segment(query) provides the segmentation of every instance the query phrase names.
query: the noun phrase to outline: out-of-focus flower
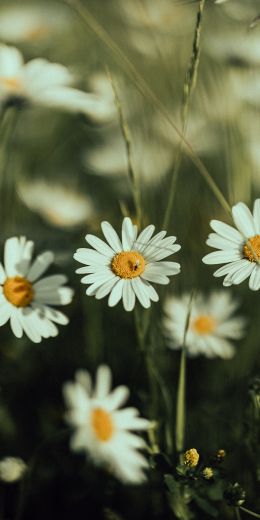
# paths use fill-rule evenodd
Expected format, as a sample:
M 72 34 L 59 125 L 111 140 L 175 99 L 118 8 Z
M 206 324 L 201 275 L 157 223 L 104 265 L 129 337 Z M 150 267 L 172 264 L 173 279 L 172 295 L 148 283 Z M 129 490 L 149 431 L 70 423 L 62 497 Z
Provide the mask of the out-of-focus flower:
M 100 122 L 111 119 L 115 113 L 115 108 L 113 104 L 104 100 L 98 95 L 81 91 L 70 86 L 74 80 L 73 76 L 65 66 L 55 63 L 51 63 L 44 59 L 37 58 L 25 63 L 22 55 L 20 51 L 14 47 L 0 45 L 0 102 L 4 103 L 14 99 L 25 101 L 40 106 L 65 110 L 71 112 L 80 112 Z
M 88 196 L 77 191 L 61 185 L 61 184 L 48 183 L 43 180 L 35 180 L 37 181 L 23 182 L 19 183 L 18 189 L 21 200 L 33 211 L 40 214 L 43 218 L 56 227 L 69 228 L 85 224 L 92 220 L 95 216 L 95 209 L 92 200 Z
M 205 256 L 202 260 L 207 264 L 228 264 L 214 272 L 215 277 L 225 276 L 223 283 L 224 287 L 239 284 L 249 277 L 249 288 L 253 290 L 260 290 L 260 199 L 257 199 L 254 204 L 253 215 L 244 203 L 240 202 L 232 207 L 232 216 L 237 229 L 222 222 L 217 220 L 212 220 L 210 224 L 215 233 L 210 234 L 206 244 L 219 250 Z
M 108 306 L 113 307 L 122 299 L 125 311 L 132 311 L 137 297 L 143 307 L 147 308 L 151 306 L 151 301 L 158 301 L 159 296 L 150 283 L 169 284 L 169 275 L 177 275 L 180 271 L 180 264 L 173 262 L 160 262 L 165 258 L 178 251 L 181 247 L 175 243 L 176 237 L 172 236 L 165 238 L 166 231 L 159 232 L 152 238 L 155 229 L 154 225 L 148 225 L 137 237 L 137 226 L 132 224 L 131 219 L 127 217 L 123 219 L 122 230 L 122 241 L 109 222 L 102 222 L 101 227 L 108 244 L 93 235 L 86 235 L 86 241 L 95 249 L 81 248 L 76 251 L 74 258 L 86 266 L 77 269 L 76 273 L 87 275 L 82 278 L 81 282 L 90 285 L 85 293 L 90 296 L 94 295 L 98 300 L 109 294 Z
M 76 451 L 86 451 L 95 463 L 104 465 L 120 479 L 124 482 L 139 484 L 145 480 L 145 471 L 148 467 L 147 459 L 137 450 L 146 448 L 146 444 L 142 438 L 132 433 L 131 430 L 147 430 L 150 426 L 150 422 L 140 417 L 137 409 L 132 408 L 119 409 L 128 399 L 129 391 L 126 386 L 120 386 L 111 391 L 111 370 L 106 366 L 102 365 L 97 369 L 96 383 L 93 389 L 89 372 L 79 370 L 76 374 L 76 381 L 66 383 L 63 388 L 64 396 L 68 409 L 66 416 L 67 422 L 73 426 L 74 430 L 71 440 L 71 450 Z
M 218 357 L 226 359 L 231 358 L 234 354 L 234 348 L 229 339 L 238 339 L 242 337 L 245 323 L 243 318 L 239 317 L 232 317 L 233 312 L 237 308 L 238 304 L 229 292 L 225 291 L 219 292 L 214 292 L 208 297 L 198 294 L 195 299 L 192 306 L 189 324 L 186 336 L 186 347 L 189 354 L 193 356 L 202 354 L 209 358 Z M 169 297 L 165 303 L 165 308 L 166 316 L 164 320 L 164 325 L 170 348 L 176 349 L 182 346 L 189 302 L 189 296 L 185 295 L 179 298 Z
M 27 468 L 27 466 L 24 461 L 20 458 L 12 457 L 6 457 L 0 460 L 0 480 L 9 483 L 15 482 L 21 479 L 23 476 Z
M 196 467 L 198 464 L 200 456 L 196 448 L 191 448 L 184 453 L 184 464 L 190 467 L 191 468 Z
M 210 467 L 205 467 L 202 472 L 203 476 L 206 480 L 210 480 L 213 477 L 214 473 L 213 469 Z
M 173 162 L 173 155 L 172 144 L 169 143 L 169 139 L 152 137 L 147 139 L 140 132 L 136 131 L 132 137 L 132 156 L 134 168 L 137 175 L 142 181 L 149 185 L 155 185 L 168 171 Z M 125 142 L 121 134 L 117 133 L 108 137 L 103 144 L 92 149 L 86 153 L 84 158 L 86 167 L 91 169 L 91 172 L 99 175 L 112 177 L 116 178 L 120 177 L 125 180 L 128 174 L 128 162 Z
M 68 323 L 68 319 L 64 314 L 49 306 L 56 305 L 65 305 L 71 302 L 73 294 L 73 290 L 68 287 L 62 287 L 67 280 L 66 276 L 62 275 L 52 275 L 39 279 L 53 261 L 54 257 L 53 253 L 48 251 L 36 257 L 33 263 L 31 262 L 34 245 L 32 241 L 28 241 L 23 237 L 19 238 L 13 237 L 7 240 L 5 244 L 4 255 L 4 267 L 0 262 L 0 326 L 4 325 L 9 319 L 11 328 L 15 336 L 19 338 L 25 333 L 31 341 L 37 343 L 41 342 L 42 338 L 55 337 L 58 333 L 58 329 L 55 324 L 65 325 Z
M 0 13 L 0 37 L 2 41 L 13 43 L 36 43 L 51 39 L 52 37 L 62 33 L 69 27 L 69 18 L 67 12 L 59 6 L 51 4 L 48 5 L 48 9 L 46 9 L 46 5 L 40 4 L 36 5 L 30 4 L 20 6 L 18 5 L 7 5 L 1 8 Z

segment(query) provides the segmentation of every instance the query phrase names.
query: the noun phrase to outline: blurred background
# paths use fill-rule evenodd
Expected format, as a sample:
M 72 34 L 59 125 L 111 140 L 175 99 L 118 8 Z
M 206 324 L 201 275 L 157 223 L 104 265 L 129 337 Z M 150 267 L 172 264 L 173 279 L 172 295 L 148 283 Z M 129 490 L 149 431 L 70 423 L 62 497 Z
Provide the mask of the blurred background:
M 37 253 L 51 248 L 55 253 L 53 272 L 65 272 L 75 292 L 74 300 L 66 312 L 70 318 L 69 326 L 60 328 L 59 337 L 34 345 L 25 337 L 17 341 L 7 325 L 1 328 L 0 399 L 0 457 L 16 456 L 31 464 L 30 482 L 23 502 L 19 502 L 20 484 L 0 483 L 0 518 L 44 519 L 103 518 L 118 520 L 150 518 L 176 518 L 168 505 L 162 474 L 156 467 L 143 487 L 124 486 L 90 463 L 85 456 L 72 454 L 69 449 L 69 433 L 64 422 L 63 383 L 73 378 L 76 368 L 86 368 L 93 374 L 100 363 L 106 362 L 114 373 L 114 384 L 127 384 L 131 390 L 130 404 L 138 406 L 144 416 L 151 417 L 150 396 L 146 372 L 138 351 L 133 315 L 124 312 L 120 303 L 115 309 L 108 308 L 106 299 L 100 301 L 87 297 L 75 271 L 74 250 L 85 245 L 84 236 L 90 232 L 100 236 L 100 221 L 109 220 L 119 232 L 123 215 L 136 216 L 128 170 L 126 150 L 108 71 L 113 79 L 123 113 L 129 127 L 133 162 L 141 197 L 142 225 L 152 223 L 161 230 L 173 171 L 180 149 L 179 137 L 150 97 L 140 92 L 140 77 L 155 95 L 178 128 L 182 128 L 183 90 L 192 54 L 199 2 L 186 0 L 83 0 L 79 3 L 68 2 L 10 1 L 0 3 L 0 42 L 20 48 L 26 61 L 38 57 L 63 64 L 75 75 L 77 87 L 84 91 L 97 93 L 111 108 L 110 116 L 97 119 L 47 108 L 29 107 L 20 110 L 4 172 L 1 171 L 1 247 L 7 237 L 24 235 L 35 241 Z M 260 0 L 227 0 L 221 3 L 206 0 L 200 30 L 198 70 L 188 109 L 185 135 L 230 204 L 243 201 L 251 207 L 259 193 L 260 179 Z M 187 361 L 187 447 L 193 446 L 206 456 L 221 448 L 227 451 L 226 469 L 232 482 L 238 481 L 246 491 L 248 505 L 260 512 L 260 488 L 259 424 L 253 414 L 252 389 L 259 395 L 259 295 L 249 290 L 246 282 L 230 290 L 241 303 L 239 313 L 247 318 L 246 338 L 236 344 L 236 355 L 229 361 L 199 357 Z M 171 431 L 173 435 L 180 352 L 167 349 L 161 326 L 162 302 L 167 292 L 177 295 L 196 289 L 206 293 L 223 286 L 220 279 L 213 278 L 211 266 L 202 265 L 201 259 L 209 250 L 205 244 L 211 218 L 232 223 L 194 164 L 183 150 L 167 232 L 176 236 L 183 249 L 177 255 L 183 271 L 160 294 L 162 299 L 151 309 L 153 327 L 149 336 L 153 355 L 171 399 Z M 165 408 L 159 393 L 156 414 L 159 444 L 164 452 Z M 215 518 L 233 518 L 233 511 L 221 505 Z M 97 36 L 89 12 L 105 31 L 106 41 Z M 194 517 L 202 520 L 211 516 L 194 505 Z M 137 76 L 133 75 L 129 62 L 134 66 Z M 117 49 L 108 48 L 111 40 Z M 141 320 L 146 311 L 139 309 Z

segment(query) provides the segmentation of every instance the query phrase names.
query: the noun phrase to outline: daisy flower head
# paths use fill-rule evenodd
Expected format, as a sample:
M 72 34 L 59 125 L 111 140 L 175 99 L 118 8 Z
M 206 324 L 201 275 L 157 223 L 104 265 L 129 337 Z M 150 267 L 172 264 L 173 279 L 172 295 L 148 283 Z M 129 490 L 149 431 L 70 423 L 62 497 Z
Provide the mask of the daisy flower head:
M 225 276 L 223 284 L 226 287 L 239 284 L 249 277 L 249 288 L 256 291 L 260 289 L 260 198 L 254 202 L 253 215 L 244 203 L 240 202 L 232 207 L 232 212 L 233 220 L 237 229 L 218 220 L 211 220 L 210 225 L 214 232 L 209 235 L 206 244 L 217 249 L 217 251 L 208 254 L 202 259 L 205 264 L 227 264 L 213 273 L 215 277 Z
M 238 303 L 229 292 L 224 290 L 213 292 L 208 296 L 201 294 L 197 294 L 192 304 L 190 318 L 188 328 L 186 335 L 186 344 L 187 353 L 191 356 L 203 355 L 209 358 L 219 357 L 225 359 L 232 358 L 235 352 L 234 347 L 230 340 L 239 339 L 243 337 L 245 323 L 244 319 L 240 317 L 234 317 L 233 314 L 238 307 Z M 165 303 L 165 317 L 163 323 L 168 345 L 171 349 L 177 349 L 182 347 L 190 297 L 186 294 L 181 297 L 168 297 Z
M 114 116 L 115 108 L 111 101 L 103 100 L 101 96 L 92 93 L 88 93 L 75 89 L 71 85 L 75 79 L 66 66 L 56 63 L 52 63 L 45 59 L 37 58 L 25 63 L 22 54 L 17 48 L 4 45 L 0 45 L 0 103 L 4 104 L 13 100 L 19 100 L 34 105 L 51 108 L 60 109 L 70 112 L 80 112 L 93 119 L 102 122 L 109 120 Z
M 137 409 L 132 407 L 120 409 L 129 397 L 129 389 L 125 386 L 120 386 L 111 391 L 111 382 L 112 376 L 110 368 L 102 364 L 97 370 L 95 387 L 92 387 L 91 377 L 87 371 L 77 371 L 75 377 L 75 382 L 68 382 L 64 384 L 63 391 L 65 400 L 68 410 L 65 417 L 67 422 L 75 429 L 71 439 L 71 450 L 76 451 L 86 451 L 96 464 L 105 466 L 123 482 L 138 484 L 145 480 L 145 471 L 148 467 L 148 463 L 144 456 L 138 451 L 146 448 L 146 443 L 142 438 L 132 432 L 132 430 L 140 431 L 149 429 L 150 421 L 140 417 Z
M 101 227 L 108 244 L 95 236 L 88 234 L 85 240 L 94 248 L 81 248 L 76 251 L 73 258 L 86 265 L 76 270 L 77 274 L 85 274 L 80 282 L 90 285 L 85 293 L 90 296 L 94 295 L 98 300 L 109 294 L 108 305 L 113 308 L 122 298 L 125 311 L 132 311 L 135 305 L 136 297 L 144 308 L 150 307 L 152 301 L 158 301 L 159 297 L 156 291 L 150 283 L 169 284 L 168 276 L 178 274 L 180 270 L 180 264 L 161 260 L 176 252 L 180 249 L 180 245 L 175 244 L 176 237 L 172 236 L 165 238 L 166 231 L 161 231 L 152 237 L 155 229 L 154 225 L 148 225 L 138 236 L 137 226 L 132 224 L 130 217 L 125 217 L 122 224 L 122 236 L 121 240 L 112 226 L 107 221 L 102 222 Z
M 32 261 L 34 243 L 23 238 L 13 237 L 6 240 L 4 251 L 4 267 L 0 262 L 0 327 L 9 320 L 12 331 L 17 338 L 21 338 L 24 332 L 32 342 L 39 343 L 43 338 L 56 337 L 59 330 L 55 324 L 66 325 L 69 319 L 61 312 L 51 307 L 53 305 L 65 305 L 71 302 L 73 294 L 73 290 L 65 286 L 67 279 L 65 275 L 52 275 L 39 279 L 54 260 L 54 256 L 52 252 L 47 251 L 38 256 Z

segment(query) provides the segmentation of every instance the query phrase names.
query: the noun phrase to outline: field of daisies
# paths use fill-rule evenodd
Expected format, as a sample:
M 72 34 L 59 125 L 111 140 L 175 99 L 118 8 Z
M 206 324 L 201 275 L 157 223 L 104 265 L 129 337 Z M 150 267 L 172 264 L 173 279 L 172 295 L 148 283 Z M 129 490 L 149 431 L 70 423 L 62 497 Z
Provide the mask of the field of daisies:
M 0 449 L 0 520 L 162 520 L 244 520 L 260 517 L 260 349 L 259 329 L 260 247 L 260 0 L 1 0 L 0 5 Z

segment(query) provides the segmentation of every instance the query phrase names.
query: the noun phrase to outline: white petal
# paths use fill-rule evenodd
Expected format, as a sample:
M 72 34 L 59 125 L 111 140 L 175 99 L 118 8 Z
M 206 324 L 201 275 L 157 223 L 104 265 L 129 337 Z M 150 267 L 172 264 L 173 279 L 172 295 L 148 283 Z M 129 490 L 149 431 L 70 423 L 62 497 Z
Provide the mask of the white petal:
M 0 312 L 0 326 L 4 325 L 9 319 L 12 314 L 13 310 L 13 306 L 8 302 L 5 303 L 7 304 L 1 305 Z
M 110 263 L 110 259 L 92 249 L 86 248 L 79 248 L 73 256 L 74 259 L 84 264 L 105 265 L 109 265 Z
M 124 280 L 123 291 L 122 295 L 123 297 L 123 305 L 125 310 L 128 311 L 132 311 L 134 307 L 135 303 L 135 294 L 132 288 L 131 281 L 129 280 Z
M 155 226 L 153 225 L 149 225 L 140 233 L 135 243 L 134 244 L 133 249 L 137 249 L 136 250 L 141 252 L 145 248 L 153 233 L 155 229 Z
M 130 218 L 129 217 L 125 217 L 122 224 L 122 242 L 123 248 L 126 252 L 127 251 L 131 250 L 137 235 L 137 226 L 133 225 Z
M 54 260 L 54 255 L 51 251 L 47 251 L 41 254 L 42 255 L 37 256 L 30 269 L 29 270 L 27 277 L 31 282 L 33 282 L 39 278 L 47 269 L 49 266 Z
M 16 237 L 13 237 L 6 240 L 5 244 L 4 255 L 4 260 L 5 270 L 8 277 L 13 277 L 17 275 L 21 274 L 19 269 L 21 257 L 21 248 L 20 239 Z
M 61 286 L 67 282 L 67 277 L 64 275 L 50 275 L 50 276 L 42 278 L 41 280 L 36 282 L 33 286 L 35 290 L 40 291 L 38 292 L 43 291 L 51 289 L 56 289 Z
M 254 205 L 253 215 L 254 219 L 255 227 L 257 235 L 258 234 L 260 234 L 260 199 L 256 199 Z
M 16 308 L 14 308 L 12 314 L 11 313 L 10 324 L 11 328 L 14 334 L 17 338 L 21 338 L 23 334 L 23 330 L 20 318 L 20 309 Z
M 149 264 L 143 273 L 142 272 L 141 278 L 143 278 L 145 280 L 150 281 L 154 283 L 158 283 L 164 285 L 168 284 L 170 280 L 169 279 L 167 276 L 160 274 L 156 273 L 158 272 L 152 268 L 148 269 L 149 268 Z
M 107 281 L 99 288 L 95 294 L 96 299 L 101 299 L 108 295 L 111 291 L 114 286 L 117 282 L 118 278 L 114 276 L 113 277 L 113 278 Z
M 114 251 L 102 240 L 95 236 L 90 234 L 87 234 L 85 238 L 87 242 L 101 254 L 108 257 L 110 259 L 112 259 L 114 255 Z
M 149 308 L 151 304 L 150 302 L 149 293 L 145 285 L 140 278 L 133 278 L 131 281 L 132 287 L 141 305 L 145 308 Z
M 243 239 L 243 237 L 235 228 L 220 221 L 216 220 L 211 220 L 210 225 L 214 231 L 224 238 L 228 240 L 233 242 L 238 245 L 241 243 L 241 239 Z
M 69 321 L 68 317 L 61 312 L 53 308 L 43 305 L 37 303 L 33 303 L 31 308 L 38 309 L 39 313 L 39 316 L 43 315 L 42 316 L 47 318 L 52 321 L 61 325 L 65 325 L 69 323 Z
M 113 307 L 114 306 L 119 302 L 122 297 L 123 288 L 124 284 L 124 279 L 119 279 L 113 288 L 109 297 L 108 303 L 109 307 Z
M 2 263 L 0 261 L 0 284 L 3 284 L 6 279 L 6 274 L 3 267 Z
M 116 232 L 112 226 L 108 222 L 104 221 L 101 223 L 101 227 L 104 235 L 108 243 L 111 247 L 116 253 L 122 251 L 122 245 L 118 236 Z
M 251 262 L 247 262 L 247 264 L 242 266 L 240 269 L 235 271 L 235 273 L 231 274 L 230 273 L 226 276 L 225 281 L 225 282 L 237 285 L 241 283 L 247 278 L 249 277 L 254 268 L 254 264 Z
M 112 374 L 110 368 L 106 365 L 100 365 L 97 370 L 96 377 L 96 384 L 95 386 L 94 397 L 98 399 L 104 399 L 109 393 L 111 389 L 112 379 Z
M 243 235 L 245 238 L 249 238 L 255 235 L 256 231 L 252 214 L 248 208 L 244 203 L 240 202 L 239 203 L 232 207 L 232 213 L 234 221 L 236 225 L 239 230 Z
M 240 259 L 240 260 L 233 262 L 229 263 L 229 264 L 222 267 L 216 270 L 213 275 L 216 277 L 224 276 L 225 275 L 230 273 L 230 274 L 235 272 L 244 266 L 245 266 L 248 264 L 248 260 L 244 259 Z
M 25 333 L 32 342 L 36 343 L 40 343 L 42 339 L 37 327 L 37 316 L 35 312 L 30 308 L 29 309 L 28 307 L 21 310 L 20 317 L 21 323 Z
M 241 246 L 244 242 L 244 240 L 241 236 L 241 241 L 239 245 L 237 243 L 233 242 L 228 239 L 224 238 L 217 234 L 213 233 L 211 233 L 208 238 L 206 242 L 207 245 L 209 246 L 217 249 L 228 250 L 231 248 L 236 250 L 238 251 L 239 246 Z
M 207 264 L 211 264 L 226 263 L 233 262 L 241 259 L 241 253 L 236 251 L 237 250 L 227 250 L 223 251 L 215 251 L 211 253 L 208 254 L 202 258 L 203 263 Z
M 129 396 L 129 390 L 126 386 L 122 385 L 115 388 L 106 398 L 106 409 L 110 411 L 114 410 L 118 408 L 124 404 L 127 400 Z
M 256 291 L 260 289 L 260 266 L 256 265 L 250 277 L 249 284 L 249 288 Z

